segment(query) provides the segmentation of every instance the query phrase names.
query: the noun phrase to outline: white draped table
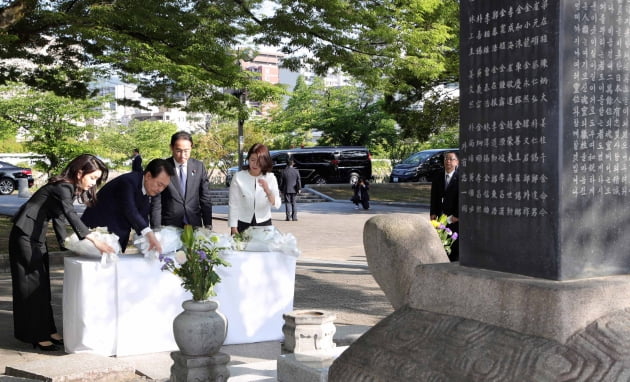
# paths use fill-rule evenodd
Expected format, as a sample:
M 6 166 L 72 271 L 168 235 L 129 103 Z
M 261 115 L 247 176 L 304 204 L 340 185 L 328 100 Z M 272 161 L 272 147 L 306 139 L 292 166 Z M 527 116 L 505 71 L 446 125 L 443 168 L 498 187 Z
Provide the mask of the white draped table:
M 88 353 L 119 356 L 177 350 L 172 331 L 172 320 L 183 310 L 181 304 L 192 296 L 181 287 L 181 279 L 169 272 L 160 270 L 161 263 L 156 260 L 149 260 L 139 255 L 121 255 L 118 262 L 102 266 L 99 260 L 87 257 L 66 257 L 65 262 L 63 293 L 63 330 L 66 353 Z M 219 309 L 228 319 L 228 331 L 225 344 L 250 343 L 283 339 L 282 328 L 284 321 L 281 314 L 293 311 L 296 258 L 280 252 L 257 252 L 225 251 L 223 256 L 233 266 L 216 268 L 223 281 L 214 288 L 218 295 L 212 299 L 219 303 Z

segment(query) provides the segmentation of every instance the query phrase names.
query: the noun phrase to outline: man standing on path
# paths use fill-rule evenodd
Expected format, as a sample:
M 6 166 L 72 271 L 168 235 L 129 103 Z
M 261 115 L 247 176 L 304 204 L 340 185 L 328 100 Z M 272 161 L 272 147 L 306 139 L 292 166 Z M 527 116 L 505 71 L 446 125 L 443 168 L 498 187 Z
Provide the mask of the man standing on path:
M 171 137 L 170 148 L 173 156 L 166 160 L 174 166 L 176 171 L 175 175 L 171 177 L 171 181 L 168 187 L 159 195 L 152 199 L 151 216 L 151 226 L 155 228 L 162 226 L 172 226 L 183 227 L 186 223 L 198 227 L 203 226 L 212 230 L 212 206 L 207 172 L 203 163 L 190 157 L 193 145 L 192 136 L 186 132 L 177 132 Z
M 448 217 L 448 223 L 447 227 L 453 231 L 458 233 L 459 191 L 458 180 L 459 182 L 458 167 L 458 156 L 457 152 L 452 151 L 444 153 L 444 170 L 436 173 L 433 178 L 431 190 L 430 209 L 430 219 L 433 220 L 437 219 L 444 214 Z M 459 240 L 455 240 L 452 245 L 449 257 L 450 261 L 458 261 L 459 257 Z
M 132 171 L 141 172 L 142 174 L 143 170 L 142 163 L 142 158 L 139 153 L 139 149 L 135 148 L 133 151 L 132 162 Z
M 286 213 L 286 221 L 292 220 L 297 222 L 297 215 L 295 199 L 297 193 L 300 193 L 301 189 L 301 184 L 299 171 L 293 167 L 294 163 L 293 159 L 289 159 L 288 165 L 282 172 L 280 190 L 283 194 Z

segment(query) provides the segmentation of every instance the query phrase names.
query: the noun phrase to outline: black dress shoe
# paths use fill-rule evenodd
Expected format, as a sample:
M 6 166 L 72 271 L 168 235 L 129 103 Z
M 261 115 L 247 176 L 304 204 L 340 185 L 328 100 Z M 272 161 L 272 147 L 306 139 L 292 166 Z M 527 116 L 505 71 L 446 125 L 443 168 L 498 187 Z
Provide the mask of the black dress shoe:
M 298 221 L 298 219 L 296 218 L 291 219 L 294 221 Z
M 64 341 L 65 340 L 61 339 L 58 340 L 51 337 L 50 340 L 53 344 L 57 345 L 62 346 L 64 345 Z
M 38 348 L 43 351 L 55 351 L 59 350 L 59 347 L 58 346 L 54 344 L 48 345 L 43 345 L 39 343 L 33 343 L 33 348 Z
M 288 217 L 284 220 L 289 221 L 290 221 L 290 219 Z

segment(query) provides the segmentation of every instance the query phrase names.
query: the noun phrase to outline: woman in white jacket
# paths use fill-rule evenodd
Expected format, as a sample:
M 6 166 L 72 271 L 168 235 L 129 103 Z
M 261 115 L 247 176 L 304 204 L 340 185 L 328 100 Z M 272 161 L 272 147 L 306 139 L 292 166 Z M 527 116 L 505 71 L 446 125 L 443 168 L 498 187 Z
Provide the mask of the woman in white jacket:
M 237 172 L 230 183 L 229 200 L 229 210 L 228 221 L 232 235 L 243 231 L 251 226 L 262 226 L 271 225 L 271 206 L 278 210 L 281 205 L 277 180 L 272 171 L 273 163 L 268 149 L 265 145 L 257 143 L 250 148 L 247 155 L 248 163 L 248 169 Z

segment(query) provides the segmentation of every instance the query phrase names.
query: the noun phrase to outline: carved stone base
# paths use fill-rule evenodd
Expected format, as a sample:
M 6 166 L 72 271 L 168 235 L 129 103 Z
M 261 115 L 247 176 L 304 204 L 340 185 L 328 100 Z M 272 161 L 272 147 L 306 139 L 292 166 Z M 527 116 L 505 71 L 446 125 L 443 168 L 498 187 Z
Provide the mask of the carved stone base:
M 377 381 L 519 381 L 630 381 L 630 314 L 625 310 L 601 318 L 570 338 L 566 345 L 544 338 L 524 334 L 473 320 L 403 307 L 379 323 L 341 354 L 329 369 L 328 382 Z
M 227 381 L 230 375 L 227 365 L 230 360 L 230 355 L 223 353 L 217 353 L 211 356 L 201 357 L 187 356 L 178 351 L 171 353 L 171 357 L 174 361 L 171 370 L 170 382 L 223 382 Z
M 335 346 L 333 339 L 336 329 L 334 323 L 336 316 L 334 313 L 320 310 L 298 310 L 283 314 L 285 322 L 282 329 L 285 338 L 281 348 L 284 353 L 300 353 L 316 351 L 330 351 L 334 350 Z
M 418 267 L 409 303 L 380 322 L 350 346 L 330 367 L 328 380 L 332 382 L 377 381 L 588 381 L 630 381 L 630 307 L 627 294 L 630 284 L 630 276 L 614 276 L 573 281 L 551 281 L 465 267 L 454 264 L 438 264 Z

